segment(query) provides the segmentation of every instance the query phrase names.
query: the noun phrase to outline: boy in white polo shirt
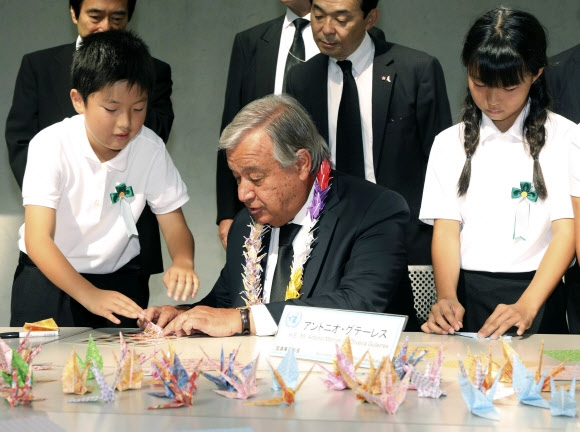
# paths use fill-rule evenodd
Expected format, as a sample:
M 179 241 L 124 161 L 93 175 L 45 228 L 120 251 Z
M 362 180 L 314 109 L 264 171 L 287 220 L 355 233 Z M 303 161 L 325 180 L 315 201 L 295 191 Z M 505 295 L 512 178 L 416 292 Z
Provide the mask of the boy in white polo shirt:
M 140 248 L 135 225 L 147 201 L 156 215 L 173 263 L 162 278 L 170 296 L 184 301 L 197 292 L 199 282 L 194 269 L 194 244 L 192 235 L 186 224 L 181 208 L 189 199 L 186 188 L 160 138 L 144 126 L 148 96 L 154 84 L 154 70 L 148 48 L 134 33 L 121 31 L 109 31 L 86 36 L 74 57 L 71 74 L 71 98 L 78 115 L 44 129 L 30 143 L 22 191 L 25 210 L 25 223 L 20 230 L 19 246 L 21 253 L 12 288 L 11 327 L 52 316 L 60 326 L 135 326 L 135 319 L 143 316 L 147 298 L 138 281 Z

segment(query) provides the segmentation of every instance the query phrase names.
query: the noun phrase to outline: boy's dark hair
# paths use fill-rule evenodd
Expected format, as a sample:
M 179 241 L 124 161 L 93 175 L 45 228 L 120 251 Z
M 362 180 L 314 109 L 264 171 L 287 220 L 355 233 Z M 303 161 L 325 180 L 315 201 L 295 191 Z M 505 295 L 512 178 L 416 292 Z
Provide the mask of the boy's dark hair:
M 83 1 L 84 0 L 69 0 L 69 8 L 72 8 L 75 14 L 75 17 L 78 19 Z M 129 0 L 127 1 L 128 15 L 128 21 L 130 21 L 132 17 L 136 4 L 136 0 Z
M 467 69 L 468 75 L 491 87 L 505 88 L 520 84 L 527 75 L 535 76 L 540 70 L 548 65 L 546 32 L 540 22 L 531 14 L 503 6 L 499 6 L 489 11 L 477 19 L 468 32 L 465 39 L 461 58 L 463 64 Z M 533 174 L 533 185 L 540 199 L 547 198 L 547 191 L 539 161 L 539 155 L 545 143 L 546 133 L 544 125 L 548 114 L 547 109 L 550 102 L 543 73 L 532 85 L 529 92 L 529 111 L 523 123 L 525 140 L 534 161 Z M 466 161 L 458 183 L 458 196 L 465 195 L 469 186 L 471 171 L 471 158 L 475 152 L 479 143 L 479 134 L 482 112 L 475 104 L 468 88 L 461 119 L 464 124 L 464 147 L 466 155 Z
M 155 73 L 152 58 L 146 45 L 133 31 L 109 30 L 111 31 L 92 33 L 83 38 L 81 45 L 74 55 L 71 71 L 71 86 L 79 92 L 84 102 L 92 94 L 99 91 L 108 86 L 120 81 L 126 81 L 130 87 L 137 85 L 144 92 L 151 95 L 155 79 Z

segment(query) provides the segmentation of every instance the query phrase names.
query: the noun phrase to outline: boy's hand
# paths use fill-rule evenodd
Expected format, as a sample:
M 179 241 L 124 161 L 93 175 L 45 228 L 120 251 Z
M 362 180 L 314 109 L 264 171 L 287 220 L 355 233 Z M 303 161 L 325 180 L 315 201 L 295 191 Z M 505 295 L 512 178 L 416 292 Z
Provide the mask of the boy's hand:
M 167 293 L 168 297 L 172 297 L 176 301 L 187 301 L 188 296 L 194 297 L 197 293 L 199 286 L 199 279 L 193 268 L 186 266 L 182 266 L 174 263 L 165 273 L 163 277 L 163 281 L 168 290 Z
M 462 322 L 465 310 L 457 299 L 449 299 L 441 298 L 432 307 L 428 320 L 420 327 L 425 333 L 448 334 L 452 334 L 456 331 L 459 331 L 463 326 Z
M 116 324 L 120 324 L 121 321 L 113 314 L 115 314 L 134 319 L 141 319 L 145 317 L 144 310 L 132 300 L 126 296 L 116 291 L 105 290 L 94 288 L 85 292 L 79 302 L 88 310 L 94 314 L 104 317 Z

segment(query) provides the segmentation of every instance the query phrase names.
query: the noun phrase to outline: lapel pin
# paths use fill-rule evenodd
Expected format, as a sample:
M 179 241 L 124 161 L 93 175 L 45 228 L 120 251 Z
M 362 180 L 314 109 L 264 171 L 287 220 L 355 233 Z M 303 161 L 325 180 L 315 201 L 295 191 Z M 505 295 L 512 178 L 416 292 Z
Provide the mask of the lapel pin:
M 391 77 L 389 76 L 383 76 L 382 75 L 381 80 L 386 81 L 390 83 L 391 81 Z

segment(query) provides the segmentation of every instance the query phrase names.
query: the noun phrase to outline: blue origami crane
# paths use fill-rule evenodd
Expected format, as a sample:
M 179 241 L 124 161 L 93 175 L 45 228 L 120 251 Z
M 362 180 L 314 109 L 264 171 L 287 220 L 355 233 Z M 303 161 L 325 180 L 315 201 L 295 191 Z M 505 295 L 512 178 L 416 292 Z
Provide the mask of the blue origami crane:
M 542 398 L 541 393 L 545 377 L 545 372 L 542 376 L 540 380 L 536 382 L 534 375 L 527 370 L 517 355 L 512 356 L 513 374 L 513 387 L 520 403 L 547 409 L 549 408 L 549 402 Z
M 462 396 L 470 412 L 475 415 L 493 420 L 500 420 L 499 412 L 493 404 L 493 397 L 495 392 L 501 375 L 501 371 L 497 374 L 493 384 L 487 393 L 482 386 L 486 373 L 482 368 L 481 363 L 477 360 L 475 382 L 471 382 L 467 374 L 464 365 L 459 358 L 459 364 L 461 373 L 458 375 Z
M 575 398 L 576 384 L 576 370 L 573 379 L 571 382 L 570 388 L 567 392 L 564 388 L 556 389 L 553 378 L 551 378 L 551 399 L 549 403 L 552 416 L 564 416 L 575 417 L 577 410 L 577 403 Z

